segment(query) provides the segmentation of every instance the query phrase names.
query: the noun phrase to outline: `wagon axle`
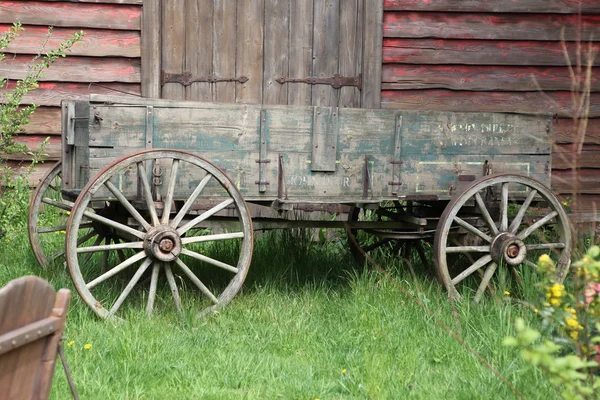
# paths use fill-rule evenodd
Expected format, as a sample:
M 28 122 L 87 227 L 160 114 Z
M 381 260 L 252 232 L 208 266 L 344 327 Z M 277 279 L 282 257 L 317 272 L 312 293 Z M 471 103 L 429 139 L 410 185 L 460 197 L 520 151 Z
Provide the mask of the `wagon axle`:
M 521 264 L 526 257 L 527 251 L 525 244 L 512 233 L 504 232 L 494 238 L 490 247 L 492 260 L 498 264 L 503 263 L 515 266 Z
M 182 243 L 179 234 L 173 229 L 168 226 L 160 225 L 153 228 L 146 234 L 144 241 L 144 248 L 147 255 L 159 261 L 168 262 L 174 261 L 180 254 L 182 250 Z

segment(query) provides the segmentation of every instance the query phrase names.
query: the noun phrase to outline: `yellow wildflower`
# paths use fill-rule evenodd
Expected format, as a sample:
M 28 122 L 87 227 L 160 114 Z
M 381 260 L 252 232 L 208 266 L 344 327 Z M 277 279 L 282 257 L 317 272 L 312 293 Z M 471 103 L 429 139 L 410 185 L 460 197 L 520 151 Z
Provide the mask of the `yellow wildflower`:
M 540 311 L 536 308 L 535 307 L 533 311 L 536 313 L 537 313 Z
M 84 349 L 88 350 L 91 349 L 92 345 L 88 343 L 87 342 L 84 346 Z
M 556 283 L 551 286 L 548 289 L 547 294 L 546 292 L 546 297 L 548 301 L 551 306 L 556 307 L 560 306 L 561 300 L 560 302 L 561 297 L 563 297 L 565 293 L 564 285 Z
M 343 369 L 342 368 L 341 373 L 345 375 L 346 373 L 347 375 L 347 369 Z
M 538 263 L 542 264 L 545 263 L 552 263 L 552 259 L 550 258 L 548 254 L 544 254 L 540 256 L 538 260 Z
M 68 346 L 72 346 L 75 342 L 76 341 L 72 340 L 67 343 Z
M 504 291 L 504 295 L 508 296 L 509 294 L 510 296 L 510 292 L 508 291 Z

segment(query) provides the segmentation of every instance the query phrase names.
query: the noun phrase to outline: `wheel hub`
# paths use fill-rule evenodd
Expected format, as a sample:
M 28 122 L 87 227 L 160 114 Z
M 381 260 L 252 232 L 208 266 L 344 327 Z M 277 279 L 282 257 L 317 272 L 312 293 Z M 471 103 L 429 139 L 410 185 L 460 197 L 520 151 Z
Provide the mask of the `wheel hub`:
M 146 235 L 144 242 L 144 248 L 147 255 L 160 261 L 169 262 L 175 260 L 181 252 L 182 248 L 182 244 L 179 235 L 175 230 L 168 226 L 159 226 L 150 230 Z
M 524 260 L 527 252 L 525 244 L 521 240 L 517 239 L 515 235 L 504 231 L 494 238 L 491 244 L 491 258 L 497 263 L 503 263 L 515 266 L 521 264 Z

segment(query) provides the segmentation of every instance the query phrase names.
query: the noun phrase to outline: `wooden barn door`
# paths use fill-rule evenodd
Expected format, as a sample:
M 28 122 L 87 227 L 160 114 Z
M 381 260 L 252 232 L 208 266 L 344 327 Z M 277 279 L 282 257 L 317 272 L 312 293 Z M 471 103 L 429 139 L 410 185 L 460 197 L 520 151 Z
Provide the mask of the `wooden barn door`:
M 371 14 L 376 16 L 381 6 L 369 6 L 366 0 L 165 0 L 160 3 L 160 33 L 154 33 L 160 44 L 160 74 L 159 96 L 168 99 L 267 104 L 335 106 L 344 107 L 378 106 L 379 91 L 361 90 L 369 82 L 365 78 L 363 60 L 375 69 L 380 68 L 381 48 L 377 46 L 377 36 L 381 28 L 381 24 L 364 24 Z M 375 86 L 379 86 L 380 76 L 376 72 L 368 74 Z

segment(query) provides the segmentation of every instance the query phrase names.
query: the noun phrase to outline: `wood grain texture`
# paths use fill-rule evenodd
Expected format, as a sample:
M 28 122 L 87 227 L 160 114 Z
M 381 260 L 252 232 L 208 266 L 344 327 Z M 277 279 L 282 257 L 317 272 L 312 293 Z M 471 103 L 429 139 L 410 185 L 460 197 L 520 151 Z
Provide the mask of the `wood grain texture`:
M 112 83 L 106 83 L 101 86 L 78 83 L 66 83 L 42 82 L 37 89 L 24 96 L 22 104 L 26 105 L 30 104 L 34 104 L 42 106 L 59 106 L 62 100 L 85 100 L 91 93 L 106 94 L 112 94 L 129 95 L 121 92 L 126 92 L 137 96 L 141 95 L 140 84 Z M 0 89 L 0 95 L 3 95 L 14 88 L 14 83 L 9 81 L 8 88 L 5 86 Z
M 289 35 L 290 39 L 288 56 L 289 74 L 292 77 L 305 77 L 312 76 L 313 34 L 313 1 L 291 1 L 290 6 L 290 30 Z M 287 105 L 310 105 L 312 98 L 312 90 L 310 86 L 302 83 L 287 83 L 288 93 Z
M 213 43 L 213 67 L 215 76 L 228 77 L 236 77 L 236 3 L 228 0 L 214 0 Z M 235 103 L 236 95 L 236 82 L 221 82 L 214 85 L 213 91 L 214 101 Z
M 434 11 L 447 12 L 479 12 L 520 13 L 556 13 L 577 14 L 581 8 L 582 13 L 600 13 L 600 4 L 595 0 L 437 0 L 433 1 L 427 0 L 383 0 L 384 10 L 411 11 L 425 11 L 430 12 Z
M 24 126 L 22 133 L 29 134 L 60 135 L 61 131 L 60 108 L 56 107 L 38 107 L 33 114 L 29 123 Z
M 57 59 L 50 69 L 49 67 L 38 81 L 75 82 L 113 82 L 136 83 L 140 83 L 140 59 L 120 58 L 111 57 L 103 58 L 81 57 L 74 56 Z M 21 56 L 7 57 L 0 65 L 0 76 L 13 80 L 23 79 L 27 73 L 27 68 L 33 57 L 25 55 Z
M 364 0 L 347 0 L 340 3 L 339 72 L 342 76 L 351 77 L 356 76 L 362 72 L 363 19 L 364 5 Z M 340 90 L 338 106 L 356 108 L 360 107 L 361 93 L 357 87 L 342 87 Z
M 244 103 L 259 104 L 262 102 L 263 94 L 263 86 L 262 82 L 263 72 L 263 53 L 264 31 L 264 0 L 248 0 L 237 3 L 237 26 L 236 41 L 237 45 L 236 54 L 236 76 L 246 76 L 249 80 L 244 83 L 236 83 L 236 102 Z
M 443 65 L 384 64 L 382 74 L 382 90 L 434 89 L 470 90 L 477 91 L 534 91 L 538 90 L 551 91 L 568 91 L 572 89 L 573 84 L 567 67 L 531 67 L 509 66 L 477 66 Z M 592 74 L 590 91 L 600 91 L 600 70 L 594 69 Z M 581 79 L 582 86 L 585 79 Z
M 591 169 L 569 170 L 552 170 L 552 189 L 558 193 L 565 194 L 575 193 L 582 194 L 600 194 L 600 171 Z
M 551 42 L 524 40 L 511 41 L 499 40 L 425 39 L 406 39 L 384 38 L 383 43 L 383 63 L 433 64 L 500 65 L 541 66 L 568 66 L 566 54 L 560 42 Z M 572 42 L 565 42 L 569 62 L 573 65 L 577 65 L 577 44 Z M 600 49 L 600 44 L 594 43 L 591 48 L 597 53 Z M 587 54 L 588 44 L 585 45 L 582 55 Z
M 146 2 L 144 1 L 146 0 L 43 0 L 46 1 L 59 1 L 63 2 L 82 3 L 95 3 L 116 4 L 130 4 L 141 5 Z
M 572 143 L 580 141 L 575 130 L 573 119 L 555 119 L 553 125 L 553 136 L 556 142 L 561 143 Z M 584 139 L 584 143 L 593 144 L 600 144 L 600 118 L 592 118 L 587 120 L 587 127 Z
M 17 143 L 23 144 L 27 147 L 28 151 L 33 151 L 31 152 L 39 151 L 43 142 L 48 138 L 48 141 L 44 151 L 45 156 L 41 158 L 44 160 L 58 161 L 61 157 L 61 136 L 33 135 L 21 135 L 16 137 L 14 141 Z M 15 161 L 26 160 L 32 160 L 33 156 L 26 154 L 7 154 L 1 156 L 9 160 Z
M 482 112 L 507 112 L 530 113 L 544 113 L 557 114 L 562 117 L 572 117 L 571 92 L 489 92 L 455 91 L 440 89 L 432 89 L 430 90 L 410 90 L 394 91 L 390 90 L 382 91 L 382 108 L 389 109 L 420 110 L 457 111 Z M 591 94 L 590 117 L 600 117 L 600 94 Z
M 160 85 L 161 63 L 161 27 L 160 20 L 161 4 L 160 0 L 145 0 L 142 12 L 142 29 L 141 36 L 143 39 L 141 53 L 141 87 L 143 96 L 151 98 L 159 98 L 161 89 Z
M 553 170 L 558 169 L 585 168 L 591 168 L 600 169 L 600 157 L 597 156 L 600 154 L 600 145 L 588 144 L 583 146 L 582 152 L 578 152 L 575 146 L 564 144 L 559 145 L 555 145 L 553 149 L 552 162 L 552 166 Z M 592 174 L 600 175 L 600 170 L 595 170 Z M 583 174 L 585 170 L 579 171 Z
M 313 74 L 317 77 L 331 77 L 338 72 L 339 66 L 340 17 L 340 0 L 314 0 L 314 14 L 313 61 Z M 335 89 L 328 85 L 314 85 L 312 88 L 312 104 L 315 106 L 321 106 L 326 107 L 338 105 L 339 89 Z
M 21 24 L 64 27 L 78 27 L 125 30 L 140 30 L 141 24 L 141 7 L 137 5 L 132 5 L 89 3 L 76 3 L 33 1 L 1 1 L 0 6 L 0 23 L 12 23 L 20 20 Z
M 385 37 L 421 38 L 472 39 L 561 41 L 561 30 L 564 29 L 564 39 L 568 41 L 576 40 L 580 37 L 585 41 L 591 40 L 600 41 L 600 15 L 587 15 L 581 17 L 582 34 L 579 36 L 577 29 L 579 21 L 577 15 L 549 14 L 540 14 L 533 18 L 528 14 L 504 14 L 454 13 L 430 12 L 426 13 L 412 12 L 385 12 L 383 19 L 383 33 Z
M 289 33 L 290 32 L 289 15 L 290 0 L 265 0 L 264 62 L 263 85 L 263 104 L 287 104 L 288 88 L 288 84 L 280 84 L 276 80 L 279 76 L 289 76 L 288 63 Z
M 27 167 L 31 165 L 29 161 L 10 161 L 10 160 L 2 164 L 9 168 L 17 174 L 21 176 L 26 176 L 29 187 L 34 187 L 38 185 L 45 176 L 48 171 L 53 167 L 54 163 L 53 161 L 38 163 L 35 168 L 31 173 Z
M 364 26 L 363 55 L 362 60 L 363 88 L 361 94 L 361 106 L 365 108 L 379 108 L 381 105 L 381 77 L 383 21 L 383 4 L 379 2 L 366 1 L 364 5 L 364 13 L 363 28 Z
M 86 28 L 84 38 L 73 46 L 69 55 L 74 56 L 117 57 L 140 57 L 140 32 L 136 31 L 125 31 L 94 29 Z M 49 37 L 47 27 L 41 27 L 30 25 L 26 25 L 24 31 L 20 32 L 19 36 L 10 44 L 4 53 L 19 54 L 29 54 L 34 55 L 39 53 L 41 43 L 47 42 L 45 48 L 49 50 L 57 49 L 60 43 L 75 31 L 70 28 L 54 28 L 51 35 Z M 11 25 L 7 24 L 0 24 L 0 34 L 7 32 Z
M 161 61 L 162 69 L 168 73 L 183 73 L 185 66 L 185 12 L 186 0 L 174 0 L 167 2 L 163 2 L 162 7 L 161 30 L 162 34 L 161 53 Z M 162 86 L 161 93 L 161 98 L 181 100 L 185 99 L 185 88 L 180 83 L 166 83 Z
M 185 14 L 185 63 L 184 70 L 188 71 L 197 76 L 207 76 L 213 74 L 213 50 L 214 46 L 213 39 L 213 0 L 187 0 Z M 195 82 L 185 88 L 185 99 L 199 101 L 213 101 L 212 91 L 214 84 L 206 82 Z

